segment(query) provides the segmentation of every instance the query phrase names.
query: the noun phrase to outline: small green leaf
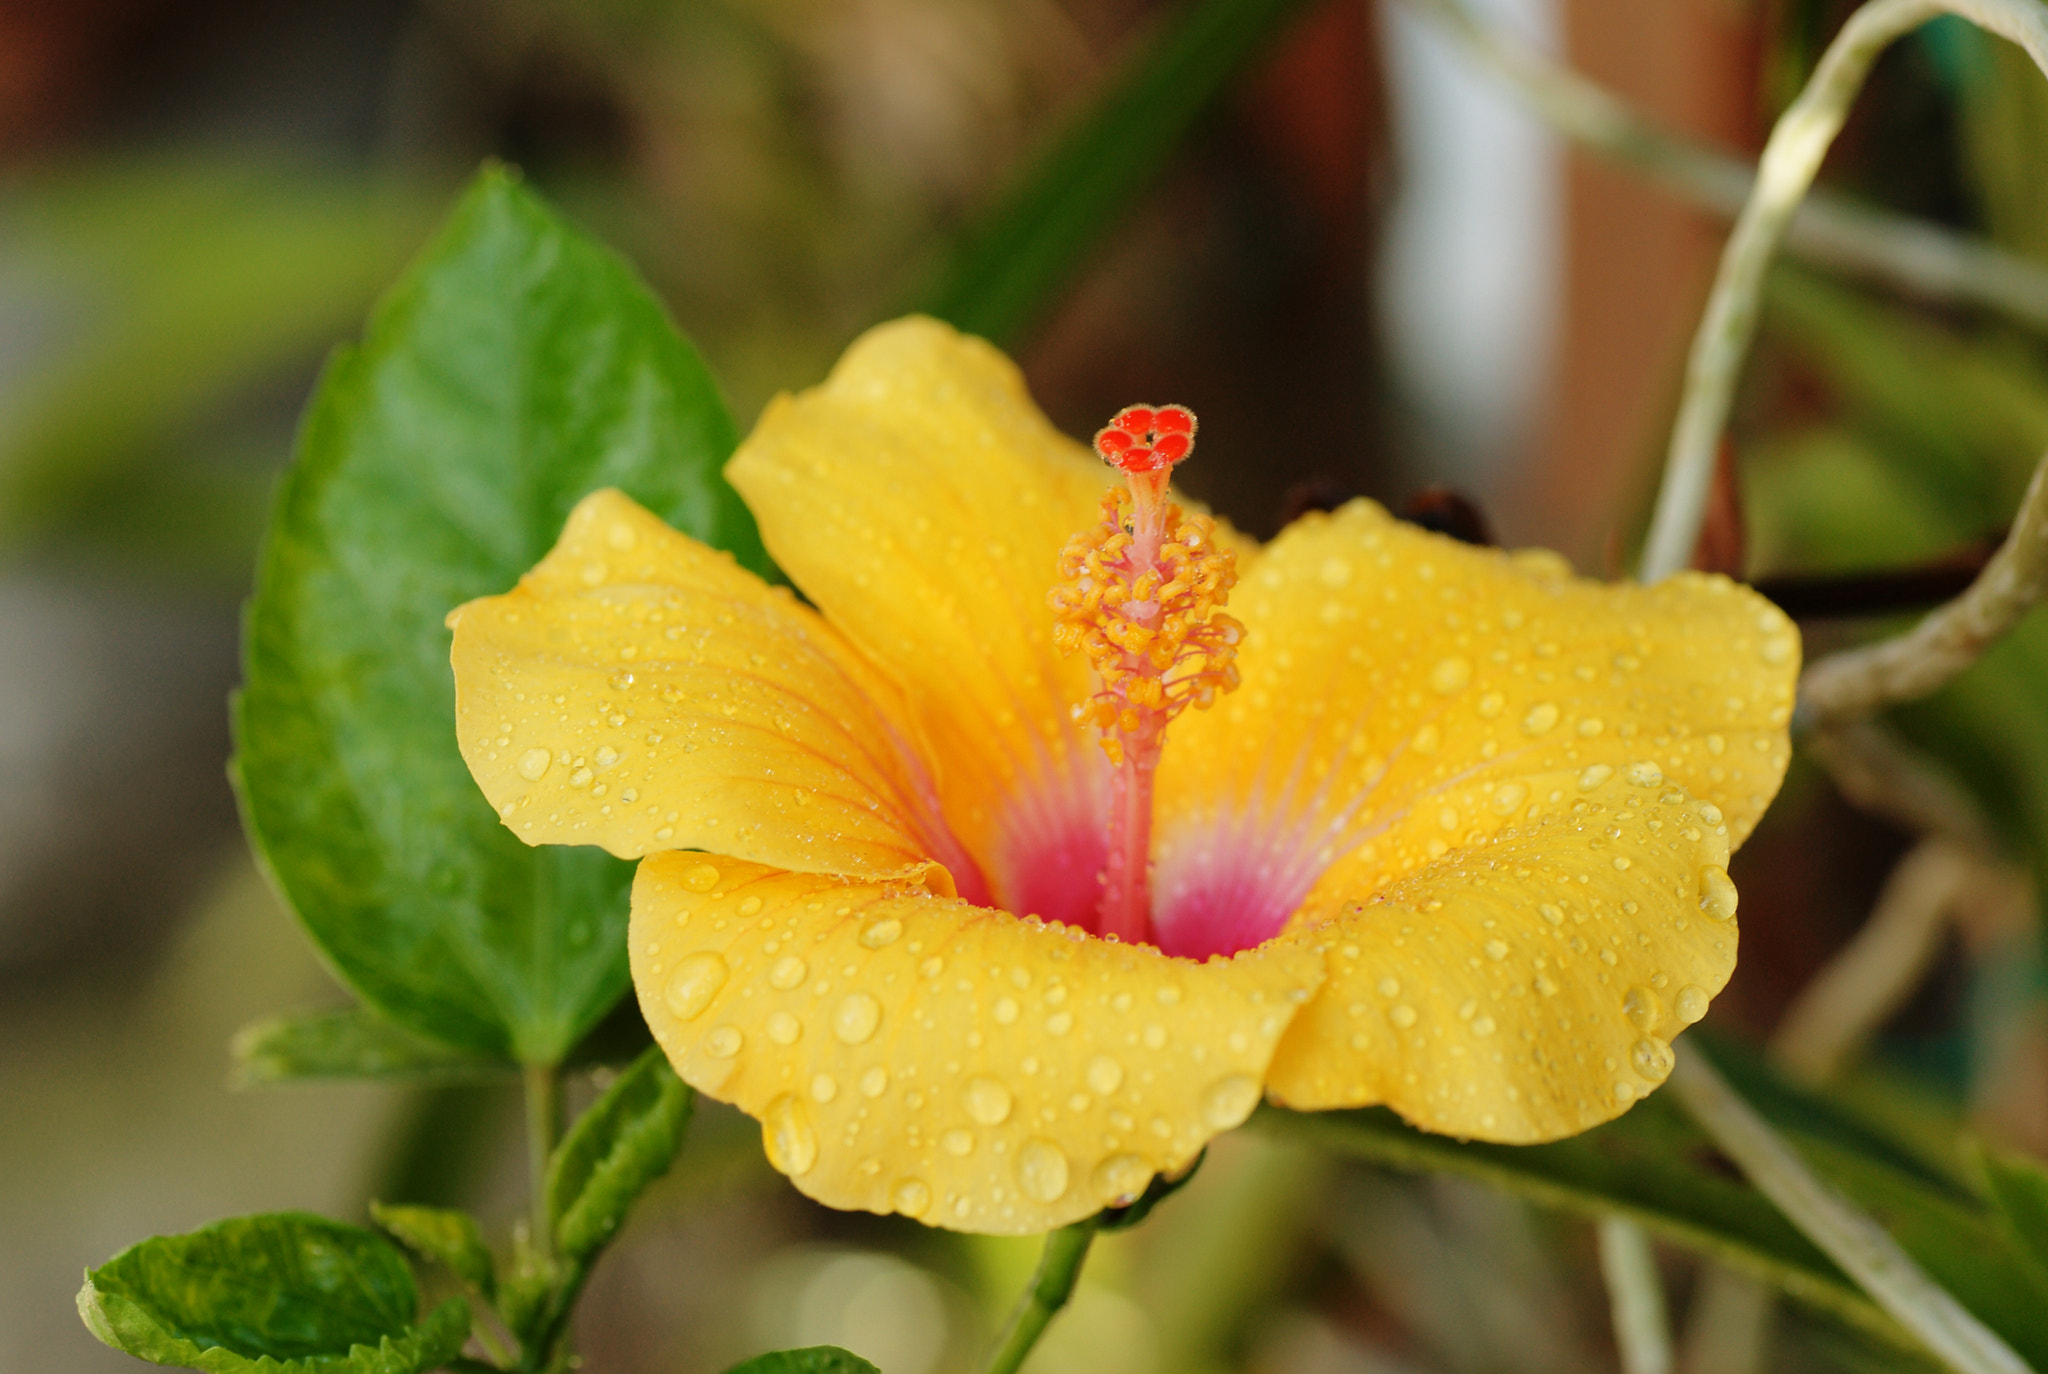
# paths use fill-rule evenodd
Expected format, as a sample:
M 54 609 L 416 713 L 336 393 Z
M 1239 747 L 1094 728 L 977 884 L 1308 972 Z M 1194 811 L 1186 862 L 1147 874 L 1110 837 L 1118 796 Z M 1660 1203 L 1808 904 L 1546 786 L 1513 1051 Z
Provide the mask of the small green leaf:
M 1002 343 L 1012 341 L 1043 311 L 1107 230 L 1117 225 L 1167 161 L 1187 129 L 1274 33 L 1303 7 L 1300 0 L 1195 0 L 1167 18 L 1158 38 L 1111 84 L 1093 108 L 1035 162 L 946 265 L 941 278 L 920 307 L 964 330 Z
M 800 1349 L 771 1352 L 752 1358 L 732 1368 L 726 1374 L 881 1374 L 877 1367 L 856 1355 L 838 1347 L 819 1346 Z
M 2037 1282 L 2048 1280 L 2048 1171 L 2036 1160 L 2019 1156 L 1995 1154 L 1987 1150 L 1979 1150 L 1977 1159 L 2001 1227 L 2016 1250 L 2031 1262 Z
M 675 1074 L 659 1047 L 651 1047 L 621 1074 L 592 1107 L 580 1117 L 551 1158 L 545 1196 L 559 1253 L 577 1264 L 586 1261 L 612 1239 L 634 1199 L 671 1164 L 692 1110 L 693 1093 Z
M 375 1222 L 414 1253 L 446 1267 L 469 1286 L 489 1299 L 494 1289 L 493 1258 L 483 1238 L 479 1224 L 470 1214 L 457 1210 L 414 1205 L 390 1205 L 372 1202 L 369 1209 Z
M 235 705 L 236 778 L 248 832 L 332 968 L 370 1005 L 416 1035 L 474 1053 L 552 1065 L 618 1000 L 628 983 L 624 938 L 630 866 L 595 849 L 521 845 L 482 798 L 456 750 L 446 613 L 469 598 L 505 591 L 549 550 L 574 502 L 598 486 L 618 486 L 679 528 L 767 568 L 753 521 L 719 474 L 737 433 L 702 362 L 628 265 L 569 225 L 506 170 L 486 170 L 426 252 L 374 314 L 361 346 L 336 353 L 311 404 L 267 535 L 244 633 L 245 686 Z
M 511 1061 L 472 1054 L 422 1040 L 368 1010 L 357 1008 L 338 1012 L 268 1018 L 245 1026 L 230 1044 L 240 1085 L 265 1086 L 309 1080 L 347 1078 L 407 1079 L 418 1081 L 462 1082 L 504 1078 L 517 1074 Z
M 102 1342 L 145 1360 L 227 1374 L 261 1369 L 306 1374 L 414 1374 L 439 1367 L 458 1352 L 470 1332 L 467 1304 L 451 1298 L 415 1328 L 417 1295 L 409 1268 L 397 1250 L 372 1232 L 309 1214 L 283 1213 L 232 1219 L 185 1235 L 153 1238 L 130 1248 L 89 1273 L 77 1301 L 85 1323 Z

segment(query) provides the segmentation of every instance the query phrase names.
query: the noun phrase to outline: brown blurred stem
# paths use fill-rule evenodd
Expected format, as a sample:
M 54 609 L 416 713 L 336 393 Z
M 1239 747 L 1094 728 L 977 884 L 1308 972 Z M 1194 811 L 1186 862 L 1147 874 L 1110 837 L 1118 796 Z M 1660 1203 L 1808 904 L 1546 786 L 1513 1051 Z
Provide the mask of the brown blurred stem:
M 1047 1234 L 1038 1267 L 985 1368 L 985 1374 L 1013 1374 L 1023 1363 L 1055 1315 L 1066 1305 L 1075 1287 L 1097 1229 L 1097 1219 L 1092 1217 Z
M 546 1197 L 549 1163 L 559 1133 L 561 1109 L 559 1075 L 554 1065 L 526 1065 L 523 1072 L 527 1131 L 532 1238 L 535 1250 L 545 1260 L 552 1260 L 554 1254 L 551 1221 Z

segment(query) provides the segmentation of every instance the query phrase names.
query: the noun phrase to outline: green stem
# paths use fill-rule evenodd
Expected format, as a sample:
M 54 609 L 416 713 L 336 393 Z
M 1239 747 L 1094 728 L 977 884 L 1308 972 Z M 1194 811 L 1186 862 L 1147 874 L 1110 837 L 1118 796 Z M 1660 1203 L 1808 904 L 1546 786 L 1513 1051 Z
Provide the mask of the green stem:
M 1684 392 L 1638 574 L 1642 582 L 1656 582 L 1689 565 L 1709 494 L 1718 445 L 1756 321 L 1767 266 L 1878 55 L 1894 40 L 1940 14 L 1954 13 L 2022 46 L 2048 73 L 2048 12 L 2035 0 L 1871 0 L 1853 14 L 1828 48 L 1808 84 L 1776 124 L 1760 160 L 1755 185 L 1729 239 L 1688 360 Z
M 1668 1086 L 1719 1148 L 1782 1213 L 1866 1291 L 1873 1300 L 1957 1374 L 2032 1374 L 2031 1367 L 1932 1278 L 1872 1219 L 1816 1175 L 1790 1145 L 1728 1085 L 1719 1073 L 1695 1048 L 1681 1048 Z
M 523 1071 L 528 1149 L 532 1241 L 536 1252 L 546 1260 L 554 1259 L 552 1231 L 546 1195 L 549 1164 L 560 1130 L 560 1097 L 558 1072 L 554 1065 L 529 1065 Z
M 1012 1374 L 1021 1366 L 1052 1319 L 1068 1302 L 1096 1233 L 1097 1219 L 1093 1217 L 1047 1234 L 1041 1258 L 1030 1285 L 1012 1315 L 1007 1328 L 985 1368 L 985 1374 Z

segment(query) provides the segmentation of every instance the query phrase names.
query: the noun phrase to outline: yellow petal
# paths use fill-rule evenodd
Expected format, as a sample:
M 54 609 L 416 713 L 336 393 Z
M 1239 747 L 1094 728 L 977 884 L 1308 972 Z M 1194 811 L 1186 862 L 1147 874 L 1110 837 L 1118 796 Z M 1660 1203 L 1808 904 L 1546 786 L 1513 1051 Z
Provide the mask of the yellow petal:
M 1610 775 L 1652 786 L 1667 781 L 1720 809 L 1732 844 L 1740 844 L 1777 789 L 1790 754 L 1786 728 L 1800 656 L 1797 631 L 1773 605 L 1724 578 L 1686 573 L 1649 588 L 1580 581 L 1554 555 L 1474 549 L 1404 524 L 1366 501 L 1297 522 L 1250 561 L 1230 608 L 1247 627 L 1238 659 L 1244 685 L 1209 712 L 1184 715 L 1170 732 L 1158 778 L 1157 885 L 1163 909 L 1195 901 L 1203 884 L 1226 884 L 1221 855 L 1287 876 L 1268 885 L 1275 929 L 1325 868 L 1411 814 L 1426 816 L 1438 853 L 1509 824 L 1538 775 L 1569 774 L 1594 786 Z M 1449 792 L 1472 783 L 1499 784 L 1478 807 L 1455 802 Z M 1375 881 L 1395 881 L 1407 871 L 1381 860 Z M 1436 856 L 1419 840 L 1408 862 Z
M 1183 1169 L 1208 1140 L 1251 1112 L 1279 1036 L 1322 977 L 1323 954 L 1307 939 L 1205 964 L 1170 959 L 1149 947 L 1112 944 L 899 884 L 863 883 L 792 873 L 705 855 L 664 853 L 642 862 L 634 889 L 630 947 L 633 976 L 646 1020 L 684 1080 L 760 1119 L 769 1160 L 807 1194 L 833 1207 L 903 1213 L 937 1226 L 991 1233 L 1041 1233 L 1132 1197 L 1154 1174 Z
M 812 611 L 701 544 L 677 533 L 618 492 L 604 490 L 580 502 L 555 549 L 510 593 L 469 603 L 452 614 L 458 733 L 465 760 L 506 825 L 528 843 L 597 844 L 625 858 L 665 849 L 713 848 L 792 868 L 873 876 L 922 874 L 953 890 L 931 861 L 948 856 L 897 692 Z
M 1092 730 L 1075 724 L 1069 709 L 1093 690 L 1086 661 L 1056 654 L 1047 602 L 1058 552 L 1070 535 L 1095 523 L 1109 474 L 1102 464 L 1052 428 L 1032 403 L 1016 368 L 991 346 L 929 319 L 913 318 L 876 328 L 854 344 L 822 387 L 773 401 L 726 471 L 747 500 L 778 563 L 831 620 L 905 688 L 916 720 L 934 755 L 950 825 L 987 868 L 996 895 L 1021 911 L 1052 910 L 1027 896 L 1034 855 L 1059 846 L 1063 825 L 1099 830 L 1106 798 L 1105 765 Z
M 1316 943 L 1330 949 L 1330 978 L 1290 1028 L 1268 1077 L 1275 1101 L 1307 1110 L 1385 1102 L 1424 1130 L 1470 1138 L 1525 1144 L 1571 1135 L 1612 1118 L 1660 1084 L 1671 1068 L 1670 1039 L 1702 1015 L 1733 969 L 1737 938 L 1733 889 L 1726 879 L 1727 827 L 1706 818 L 1719 812 L 1673 787 L 1640 788 L 1615 777 L 1589 790 L 1567 771 L 1529 779 L 1537 795 L 1509 827 L 1447 854 L 1386 888 L 1350 887 L 1357 870 L 1326 874 L 1298 924 L 1273 944 Z M 1409 820 L 1379 843 L 1409 844 L 1425 822 Z

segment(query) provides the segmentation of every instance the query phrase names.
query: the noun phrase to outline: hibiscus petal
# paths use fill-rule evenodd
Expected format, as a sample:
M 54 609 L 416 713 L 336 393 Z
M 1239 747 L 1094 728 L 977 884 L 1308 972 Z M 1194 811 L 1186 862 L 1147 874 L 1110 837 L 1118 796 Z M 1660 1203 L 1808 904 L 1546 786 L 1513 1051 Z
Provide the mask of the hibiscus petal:
M 941 773 L 947 819 L 987 870 L 997 897 L 1018 909 L 1065 914 L 1024 894 L 1048 852 L 1077 852 L 1102 831 L 1107 774 L 1094 733 L 1073 721 L 1069 709 L 1093 690 L 1086 660 L 1056 654 L 1046 598 L 1067 537 L 1093 524 L 1111 474 L 1083 448 L 1056 432 L 1032 404 L 1017 369 L 991 346 L 929 319 L 913 318 L 876 328 L 854 344 L 822 387 L 773 401 L 726 471 L 759 520 L 772 555 L 833 623 L 902 684 Z
M 1275 1044 L 1323 975 L 1323 955 L 1309 943 L 1288 944 L 1202 964 L 1171 959 L 1148 947 L 1114 944 L 909 887 L 800 875 L 702 854 L 661 854 L 643 861 L 634 889 L 630 947 L 634 979 L 648 1024 L 686 1082 L 761 1119 L 768 1158 L 806 1193 L 833 1207 L 904 1213 L 936 1225 L 988 1233 L 1041 1233 L 1136 1195 L 1153 1175 L 1183 1169 L 1212 1136 L 1237 1124 L 1254 1108 Z
M 954 889 L 932 860 L 950 858 L 963 887 L 979 883 L 970 867 L 951 855 L 895 690 L 813 612 L 711 549 L 679 534 L 618 492 L 603 491 L 580 502 L 555 549 L 509 593 L 468 603 L 451 615 L 459 741 L 473 774 L 510 829 L 528 843 L 597 844 L 624 858 L 684 847 L 714 848 L 787 867 L 874 877 L 923 874 L 949 892 Z
M 1737 939 L 1733 890 L 1725 875 L 1728 825 L 1709 820 L 1719 811 L 1673 787 L 1642 788 L 1616 777 L 1588 790 L 1569 772 L 1529 779 L 1534 797 L 1513 824 L 1375 891 L 1357 863 L 1326 874 L 1296 926 L 1274 943 L 1312 945 L 1329 950 L 1330 978 L 1292 1026 L 1268 1075 L 1274 1100 L 1306 1110 L 1385 1102 L 1414 1124 L 1432 1132 L 1511 1143 L 1533 1143 L 1570 1135 L 1611 1119 L 1661 1083 L 1673 1064 L 1669 1040 L 1703 1015 L 1733 969 Z M 1413 842 L 1397 833 L 1376 844 Z
M 1453 809 L 1447 792 L 1470 782 L 1498 784 L 1482 808 L 1461 810 L 1407 860 L 1419 864 L 1510 822 L 1539 774 L 1667 780 L 1721 810 L 1731 843 L 1740 844 L 1775 792 L 1790 756 L 1786 730 L 1799 658 L 1797 630 L 1770 603 L 1723 578 L 1684 573 L 1650 588 L 1576 580 L 1555 555 L 1477 549 L 1407 526 L 1366 501 L 1335 512 L 1298 521 L 1250 561 L 1230 608 L 1247 627 L 1238 659 L 1244 686 L 1208 712 L 1183 716 L 1169 737 L 1158 779 L 1156 921 L 1164 947 L 1194 954 L 1274 934 L 1331 863 L 1416 812 L 1437 820 Z

